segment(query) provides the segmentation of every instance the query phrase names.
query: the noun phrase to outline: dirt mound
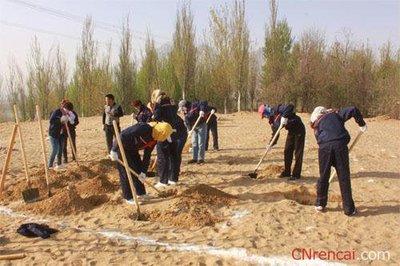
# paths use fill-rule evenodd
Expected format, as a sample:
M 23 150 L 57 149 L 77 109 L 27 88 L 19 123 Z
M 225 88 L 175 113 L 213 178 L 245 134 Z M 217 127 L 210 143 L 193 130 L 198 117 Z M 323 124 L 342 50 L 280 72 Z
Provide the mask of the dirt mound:
M 258 174 L 258 179 L 270 178 L 271 177 L 279 177 L 279 175 L 283 172 L 284 168 L 283 166 L 279 165 L 278 165 L 273 164 L 269 165 L 260 171 L 259 176 Z
M 297 202 L 303 205 L 314 205 L 316 200 L 316 192 L 312 192 L 307 188 L 305 186 L 301 186 L 298 188 L 296 188 L 289 191 L 284 192 L 283 194 L 286 199 L 292 200 Z M 328 202 L 341 202 L 341 196 L 336 194 L 330 193 L 329 196 Z
M 76 214 L 82 212 L 88 211 L 93 208 L 107 201 L 108 197 L 105 195 L 97 195 L 86 198 L 82 198 L 78 193 L 74 186 L 69 186 L 61 192 L 49 198 L 47 198 L 41 201 L 25 205 L 23 205 L 20 209 L 30 211 L 37 214 L 46 215 L 53 215 L 60 216 Z
M 97 194 L 114 192 L 114 191 L 118 190 L 118 186 L 110 181 L 107 177 L 106 175 L 100 175 L 93 178 L 83 180 L 76 184 L 77 191 L 78 191 L 80 195 L 85 196 L 95 195 Z
M 187 201 L 191 201 L 194 203 L 198 203 L 203 202 L 208 204 L 217 205 L 228 205 L 232 200 L 237 198 L 236 196 L 226 193 L 220 190 L 210 186 L 203 184 L 198 184 L 187 189 L 180 193 L 179 196 Z
M 374 117 L 367 119 L 371 122 L 376 121 L 384 121 L 389 120 L 391 119 L 389 115 L 383 115 Z
M 212 226 L 224 219 L 218 214 L 218 209 L 224 206 L 231 204 L 237 197 L 207 185 L 201 184 L 189 188 L 179 194 L 177 198 L 173 200 L 169 207 L 161 211 L 157 210 L 149 213 L 147 219 L 149 220 L 156 221 L 179 227 L 187 228 L 208 226 Z

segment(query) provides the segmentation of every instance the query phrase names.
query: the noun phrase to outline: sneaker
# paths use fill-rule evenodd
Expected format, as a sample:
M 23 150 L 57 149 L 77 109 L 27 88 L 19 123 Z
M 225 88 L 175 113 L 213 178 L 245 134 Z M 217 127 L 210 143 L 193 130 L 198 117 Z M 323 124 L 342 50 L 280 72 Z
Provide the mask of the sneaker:
M 325 210 L 326 209 L 322 206 L 315 206 L 315 211 L 320 212 L 324 212 Z
M 160 182 L 158 182 L 154 187 L 158 189 L 162 189 L 168 187 L 168 185 Z
M 193 159 L 192 159 L 188 161 L 188 164 L 192 164 L 197 163 L 197 160 Z
M 133 199 L 127 200 L 125 198 L 125 203 L 126 203 L 130 205 L 135 205 L 135 201 Z
M 168 184 L 172 186 L 176 186 L 177 184 L 177 182 L 173 181 L 169 181 Z
M 137 196 L 139 204 L 144 204 L 144 203 L 149 201 L 151 197 L 149 195 L 145 194 L 143 195 Z
M 217 146 L 216 149 L 214 146 L 213 150 L 215 151 L 219 151 L 220 150 Z
M 203 160 L 199 160 L 198 159 L 197 164 L 204 164 L 206 162 Z
M 298 176 L 291 176 L 287 179 L 290 181 L 294 181 L 298 179 L 300 179 L 300 177 Z
M 280 178 L 291 177 L 291 175 L 286 172 L 282 172 L 279 176 Z

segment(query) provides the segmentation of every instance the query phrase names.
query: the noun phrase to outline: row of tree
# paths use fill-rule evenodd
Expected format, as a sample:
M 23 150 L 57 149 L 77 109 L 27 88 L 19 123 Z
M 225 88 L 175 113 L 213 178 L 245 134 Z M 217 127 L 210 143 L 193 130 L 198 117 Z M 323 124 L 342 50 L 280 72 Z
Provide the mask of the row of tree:
M 286 20 L 277 20 L 277 5 L 275 0 L 270 1 L 271 17 L 266 30 L 265 43 L 262 51 L 252 46 L 246 19 L 245 2 L 237 0 L 233 4 L 210 9 L 209 28 L 205 31 L 201 44 L 196 44 L 196 33 L 193 14 L 188 3 L 184 3 L 177 12 L 175 28 L 171 45 L 166 49 L 157 49 L 152 38 L 148 33 L 140 65 L 136 64 L 132 51 L 135 42 L 127 19 L 123 24 L 117 65 L 112 65 L 110 56 L 111 45 L 100 55 L 97 42 L 94 38 L 94 25 L 91 18 L 87 18 L 83 27 L 80 45 L 78 49 L 74 68 L 68 68 L 63 54 L 59 47 L 51 50 L 46 54 L 42 51 L 36 38 L 32 41 L 31 54 L 27 65 L 28 73 L 24 75 L 19 65 L 11 64 L 1 83 L 7 101 L 10 105 L 17 103 L 23 120 L 34 119 L 34 104 L 40 104 L 43 114 L 48 114 L 57 107 L 62 99 L 67 98 L 73 102 L 77 111 L 83 116 L 97 115 L 101 112 L 104 102 L 104 95 L 112 92 L 127 112 L 131 111 L 130 103 L 134 99 L 148 101 L 152 90 L 159 88 L 165 91 L 174 99 L 205 99 L 224 112 L 247 110 L 254 110 L 261 101 L 273 104 L 284 102 L 294 102 L 298 111 L 309 112 L 317 105 L 332 107 L 357 105 L 367 117 L 386 114 L 400 119 L 400 52 L 387 43 L 380 49 L 380 58 L 376 58 L 369 46 L 365 44 L 353 44 L 349 35 L 345 35 L 344 41 L 328 45 L 323 34 L 316 30 L 305 31 L 296 42 Z

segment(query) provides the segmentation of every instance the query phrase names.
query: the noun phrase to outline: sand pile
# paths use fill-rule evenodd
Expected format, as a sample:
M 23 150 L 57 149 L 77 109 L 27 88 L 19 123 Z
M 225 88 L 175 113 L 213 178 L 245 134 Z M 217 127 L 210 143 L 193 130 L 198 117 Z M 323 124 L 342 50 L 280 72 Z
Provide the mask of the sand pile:
M 80 212 L 87 211 L 98 205 L 102 203 L 101 198 L 104 202 L 105 199 L 104 196 L 98 196 L 91 199 L 90 197 L 85 199 L 80 196 L 76 190 L 75 186 L 68 186 L 61 192 L 49 198 L 46 198 L 41 201 L 21 206 L 21 210 L 27 210 L 37 214 L 62 216 L 67 215 L 76 214 Z
M 316 193 L 315 191 L 311 191 L 307 188 L 304 186 L 300 186 L 300 187 L 284 192 L 283 193 L 284 197 L 287 199 L 295 201 L 303 205 L 314 205 L 316 200 Z M 328 202 L 341 202 L 341 195 L 339 195 L 332 193 L 327 194 L 329 195 Z
M 177 198 L 173 200 L 169 207 L 163 210 L 156 210 L 147 215 L 149 220 L 161 222 L 175 226 L 187 228 L 209 226 L 213 226 L 214 224 L 223 220 L 221 216 L 218 212 L 218 209 L 224 206 L 230 205 L 237 197 L 207 185 L 200 184 L 191 187 L 179 194 Z
M 279 177 L 279 175 L 283 172 L 284 168 L 283 166 L 279 165 L 272 164 L 267 166 L 258 174 L 258 179 L 261 179 L 273 177 Z
M 99 175 L 95 177 L 83 180 L 77 183 L 76 186 L 77 190 L 81 196 L 88 196 L 95 195 L 103 193 L 109 193 L 118 190 L 118 185 L 113 183 L 108 179 L 106 175 Z

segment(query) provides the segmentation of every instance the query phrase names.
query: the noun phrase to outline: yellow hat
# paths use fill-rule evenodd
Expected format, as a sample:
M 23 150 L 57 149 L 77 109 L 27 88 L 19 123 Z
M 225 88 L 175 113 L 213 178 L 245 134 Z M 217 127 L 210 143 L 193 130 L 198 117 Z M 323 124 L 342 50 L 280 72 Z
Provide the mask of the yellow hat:
M 171 125 L 165 122 L 160 122 L 158 123 L 154 122 L 150 122 L 149 125 L 152 126 L 153 130 L 152 131 L 152 138 L 158 141 L 163 141 L 167 140 L 173 132 Z

